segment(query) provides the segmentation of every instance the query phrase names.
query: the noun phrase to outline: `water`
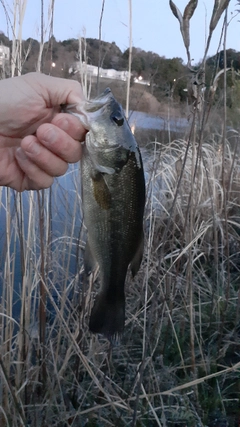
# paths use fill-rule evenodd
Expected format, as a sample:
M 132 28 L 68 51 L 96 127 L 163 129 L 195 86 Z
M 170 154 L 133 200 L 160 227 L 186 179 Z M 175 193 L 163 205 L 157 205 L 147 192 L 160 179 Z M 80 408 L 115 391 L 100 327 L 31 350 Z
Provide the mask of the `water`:
M 22 192 L 20 202 L 20 194 L 5 188 L 1 188 L 0 197 L 0 302 L 6 287 L 11 287 L 13 294 L 13 317 L 17 317 L 20 310 L 19 304 L 23 280 L 23 251 L 21 247 L 21 233 L 23 233 L 27 280 L 30 280 L 32 289 L 38 286 L 40 279 L 40 250 L 42 237 L 45 243 L 44 252 L 48 254 L 45 261 L 48 265 L 49 276 L 59 289 L 64 287 L 69 280 L 76 274 L 79 235 L 82 228 L 81 195 L 81 188 L 79 169 L 79 164 L 69 166 L 67 174 L 55 180 L 52 188 L 44 191 L 44 215 L 45 219 L 44 232 L 46 236 L 41 236 L 38 192 Z M 9 257 L 7 250 L 7 238 L 10 243 Z M 10 194 L 7 203 L 7 190 Z M 51 236 L 50 242 L 47 239 L 47 235 Z M 42 196 L 40 191 L 40 201 Z
M 158 116 L 152 116 L 146 113 L 135 111 L 130 111 L 129 118 L 129 123 L 131 127 L 135 126 L 138 129 L 149 129 L 168 130 L 169 128 L 174 132 L 182 131 L 186 129 L 189 125 L 187 119 L 183 118 L 172 118 L 168 120 Z

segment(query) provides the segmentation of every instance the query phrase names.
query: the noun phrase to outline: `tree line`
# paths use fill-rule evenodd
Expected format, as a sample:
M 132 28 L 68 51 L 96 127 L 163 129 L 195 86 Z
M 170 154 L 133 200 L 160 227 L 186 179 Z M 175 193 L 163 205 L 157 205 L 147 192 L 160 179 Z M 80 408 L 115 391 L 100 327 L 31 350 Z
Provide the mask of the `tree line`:
M 132 70 L 133 78 L 141 76 L 145 80 L 149 82 L 149 90 L 156 98 L 160 100 L 164 97 L 171 97 L 182 102 L 186 101 L 187 93 L 186 89 L 191 74 L 188 68 L 180 57 L 172 58 L 167 58 L 151 51 L 145 51 L 140 48 L 133 47 L 132 56 Z M 75 62 L 80 60 L 79 45 L 79 40 L 73 38 L 61 41 L 57 41 L 53 35 L 44 45 L 43 58 L 43 72 L 65 78 L 70 77 L 69 70 Z M 113 68 L 120 71 L 128 69 L 129 48 L 122 52 L 115 42 L 111 43 L 92 38 L 82 39 L 81 59 L 93 65 L 108 69 Z M 39 51 L 39 42 L 31 37 L 22 42 L 23 50 L 23 67 L 22 72 L 25 73 L 35 70 Z M 222 50 L 216 55 L 207 58 L 205 79 L 206 83 L 206 88 L 210 87 L 215 74 L 224 67 L 224 54 Z M 240 53 L 232 49 L 226 50 L 227 66 L 236 71 L 240 69 Z M 10 47 L 11 49 L 11 40 L 1 32 L 0 35 L 0 43 Z M 232 87 L 232 80 L 230 76 L 228 79 L 228 86 Z M 221 87 L 221 78 L 219 82 L 219 87 Z M 197 68 L 197 63 L 193 68 Z

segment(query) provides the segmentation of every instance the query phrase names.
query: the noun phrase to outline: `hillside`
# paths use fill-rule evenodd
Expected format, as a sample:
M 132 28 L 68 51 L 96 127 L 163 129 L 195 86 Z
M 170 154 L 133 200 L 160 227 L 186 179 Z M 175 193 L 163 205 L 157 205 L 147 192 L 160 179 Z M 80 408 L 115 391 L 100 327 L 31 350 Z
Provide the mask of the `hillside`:
M 134 46 L 132 58 L 132 77 L 140 77 L 149 82 L 149 87 L 132 83 L 130 108 L 153 113 L 164 113 L 166 102 L 169 98 L 177 105 L 185 104 L 187 100 L 186 88 L 191 74 L 181 58 L 166 58 L 151 51 L 147 52 Z M 57 41 L 53 35 L 49 41 L 44 44 L 42 72 L 59 77 L 80 79 L 79 74 L 69 74 L 69 69 L 75 65 L 80 58 L 78 39 L 72 39 Z M 128 70 L 128 61 L 129 49 L 122 52 L 115 42 L 110 43 L 96 39 L 89 38 L 82 39 L 81 50 L 81 59 L 89 64 L 107 69 L 113 68 L 119 71 Z M 30 38 L 22 42 L 23 52 L 23 59 L 22 74 L 36 70 L 39 52 L 39 41 Z M 223 67 L 223 50 L 217 54 L 208 58 L 206 66 L 206 88 L 209 88 L 216 72 Z M 125 105 L 125 83 L 116 80 L 102 80 L 102 87 L 110 86 L 119 97 L 120 102 Z M 232 49 L 228 49 L 226 53 L 228 67 L 238 70 L 240 66 L 240 53 Z M 234 83 L 230 75 L 227 82 L 228 86 L 228 107 L 236 104 L 239 90 L 232 90 Z M 13 42 L 0 31 L 0 43 L 10 47 Z M 218 82 L 218 93 L 215 99 L 221 101 L 222 75 Z M 92 96 L 96 92 L 94 79 L 92 85 Z
M 186 85 L 186 78 L 188 71 L 180 58 L 167 59 L 158 55 L 153 52 L 146 52 L 138 48 L 133 48 L 132 70 L 133 76 L 139 77 L 140 75 L 146 80 L 150 82 L 150 93 L 156 96 L 159 100 L 164 96 L 168 96 L 171 90 L 174 80 L 179 81 L 175 88 L 175 94 L 177 98 L 184 99 L 184 93 L 182 90 Z M 69 78 L 69 69 L 75 62 L 79 60 L 79 39 L 70 39 L 61 41 L 57 41 L 54 36 L 49 41 L 44 44 L 43 57 L 43 72 L 55 76 Z M 102 67 L 106 69 L 113 68 L 120 71 L 128 69 L 128 49 L 123 53 L 114 42 L 110 43 L 102 41 L 101 43 L 96 39 L 88 38 L 82 42 L 82 60 L 85 60 L 89 64 Z M 25 73 L 36 70 L 39 51 L 39 42 L 34 39 L 30 38 L 23 41 L 23 62 L 22 73 Z M 12 43 L 2 32 L 0 35 L 0 43 L 10 47 Z

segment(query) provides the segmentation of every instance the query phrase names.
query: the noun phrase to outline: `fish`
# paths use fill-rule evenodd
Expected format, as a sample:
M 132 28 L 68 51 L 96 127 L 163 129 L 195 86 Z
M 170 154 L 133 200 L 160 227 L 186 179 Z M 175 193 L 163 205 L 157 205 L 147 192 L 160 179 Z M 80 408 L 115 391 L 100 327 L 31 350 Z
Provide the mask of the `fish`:
M 92 100 L 73 106 L 67 106 L 67 112 L 76 115 L 88 131 L 82 148 L 81 171 L 82 188 L 83 220 L 87 230 L 87 239 L 84 258 L 84 270 L 87 275 L 95 271 L 95 267 L 99 266 L 100 291 L 96 298 L 90 315 L 89 328 L 92 333 L 102 334 L 108 338 L 119 336 L 123 333 L 125 321 L 125 284 L 126 276 L 129 266 L 133 278 L 139 270 L 143 255 L 144 243 L 143 221 L 145 202 L 145 182 L 143 164 L 139 147 L 132 133 L 122 107 L 113 96 L 111 91 L 108 87 L 101 95 Z

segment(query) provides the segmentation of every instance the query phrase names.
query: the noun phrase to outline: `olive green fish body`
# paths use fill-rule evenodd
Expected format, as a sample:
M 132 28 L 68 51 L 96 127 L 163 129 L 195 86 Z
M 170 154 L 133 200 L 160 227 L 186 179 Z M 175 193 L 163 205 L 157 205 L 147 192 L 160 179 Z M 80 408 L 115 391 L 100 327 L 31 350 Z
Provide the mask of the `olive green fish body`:
M 93 270 L 97 263 L 99 267 L 101 288 L 93 307 L 90 318 L 90 330 L 110 337 L 123 331 L 125 315 L 125 306 L 124 285 L 129 264 L 134 277 L 140 266 L 143 250 L 143 219 L 145 200 L 145 185 L 142 161 L 139 149 L 126 120 L 122 109 L 113 97 L 109 89 L 101 96 L 104 100 L 103 105 L 97 110 L 96 103 L 90 107 L 94 110 L 95 105 L 97 113 L 91 111 L 88 116 L 89 130 L 83 150 L 81 170 L 82 170 L 82 190 L 84 222 L 88 232 L 88 237 L 85 254 L 85 269 L 87 274 Z M 91 112 L 94 116 L 91 120 Z
M 83 155 L 82 168 L 83 192 L 83 208 L 85 224 L 88 230 L 88 243 L 91 253 L 99 266 L 102 289 L 93 309 L 90 320 L 90 329 L 94 332 L 100 332 L 106 335 L 112 335 L 117 332 L 122 332 L 124 324 L 124 284 L 128 266 L 133 260 L 132 270 L 135 274 L 139 267 L 142 253 L 138 254 L 140 259 L 134 260 L 135 256 L 142 247 L 143 235 L 143 228 L 142 221 L 145 196 L 142 190 L 144 186 L 143 176 L 140 169 L 136 165 L 135 153 L 130 153 L 127 163 L 122 168 L 120 172 L 110 175 L 101 175 L 93 178 L 91 164 L 86 154 Z M 121 315 L 116 314 L 120 311 Z

